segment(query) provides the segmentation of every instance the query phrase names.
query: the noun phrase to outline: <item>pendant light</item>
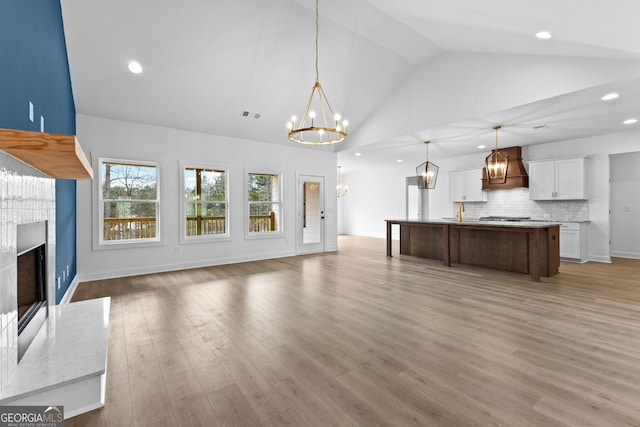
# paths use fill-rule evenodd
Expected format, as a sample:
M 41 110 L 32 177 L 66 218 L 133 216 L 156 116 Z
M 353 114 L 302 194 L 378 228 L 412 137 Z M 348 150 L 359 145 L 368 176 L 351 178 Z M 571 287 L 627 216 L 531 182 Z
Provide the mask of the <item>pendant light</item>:
M 490 155 L 486 157 L 486 174 L 488 182 L 492 184 L 501 184 L 506 183 L 508 163 L 508 156 L 503 155 L 498 149 L 498 131 L 501 127 L 499 124 L 493 127 L 496 134 L 496 144 L 495 148 Z
M 428 155 L 428 146 L 431 141 L 424 141 L 426 149 L 426 162 L 419 165 L 416 169 L 416 171 L 418 186 L 421 189 L 431 189 L 435 188 L 439 167 L 433 163 L 429 162 Z
M 341 181 L 341 174 L 340 172 L 341 166 L 338 166 L 338 176 L 336 189 L 337 195 L 338 198 L 342 197 L 346 195 L 348 191 L 348 186 L 342 186 Z
M 334 113 L 319 81 L 318 54 L 318 36 L 319 32 L 318 17 L 318 0 L 316 0 L 315 19 L 316 30 L 315 33 L 315 61 L 316 79 L 306 105 L 304 112 L 299 122 L 297 116 L 292 116 L 291 120 L 287 124 L 289 140 L 295 143 L 317 145 L 327 145 L 341 142 L 346 139 L 348 122 L 346 119 L 341 122 L 341 116 Z M 318 108 L 320 117 L 316 116 L 316 111 L 311 110 L 311 108 Z

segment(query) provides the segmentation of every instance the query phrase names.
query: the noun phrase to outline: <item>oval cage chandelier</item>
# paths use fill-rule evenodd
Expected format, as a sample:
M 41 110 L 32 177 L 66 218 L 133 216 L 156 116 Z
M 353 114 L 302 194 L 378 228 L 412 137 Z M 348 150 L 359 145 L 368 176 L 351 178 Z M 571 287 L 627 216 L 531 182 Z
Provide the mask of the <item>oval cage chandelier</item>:
M 315 61 L 316 79 L 306 105 L 304 112 L 299 121 L 296 116 L 292 116 L 291 120 L 287 124 L 289 140 L 295 143 L 315 145 L 327 145 L 341 142 L 346 139 L 348 122 L 347 120 L 343 120 L 339 114 L 334 113 L 322 87 L 319 81 L 318 54 L 318 36 L 319 32 L 318 17 L 318 0 L 316 0 L 315 17 Z M 316 111 L 311 108 L 317 109 L 320 113 L 321 117 L 316 116 Z
M 348 186 L 346 185 L 342 185 L 341 180 L 341 166 L 338 166 L 338 173 L 336 189 L 337 196 L 338 198 L 343 197 L 347 194 L 348 190 Z

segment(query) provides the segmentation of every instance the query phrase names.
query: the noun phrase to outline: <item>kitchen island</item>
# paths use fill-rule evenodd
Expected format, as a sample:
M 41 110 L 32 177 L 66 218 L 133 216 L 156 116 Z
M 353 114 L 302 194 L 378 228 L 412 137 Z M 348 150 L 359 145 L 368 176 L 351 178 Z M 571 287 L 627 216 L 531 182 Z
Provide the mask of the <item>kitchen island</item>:
M 450 220 L 387 220 L 387 256 L 391 257 L 392 225 L 396 224 L 400 226 L 400 254 L 438 260 L 442 260 L 444 265 L 450 267 L 452 263 L 472 265 L 528 274 L 533 281 L 539 281 L 541 277 L 549 277 L 558 273 L 560 259 L 559 252 L 559 227 L 558 223 L 536 222 L 502 222 L 465 220 L 461 222 Z

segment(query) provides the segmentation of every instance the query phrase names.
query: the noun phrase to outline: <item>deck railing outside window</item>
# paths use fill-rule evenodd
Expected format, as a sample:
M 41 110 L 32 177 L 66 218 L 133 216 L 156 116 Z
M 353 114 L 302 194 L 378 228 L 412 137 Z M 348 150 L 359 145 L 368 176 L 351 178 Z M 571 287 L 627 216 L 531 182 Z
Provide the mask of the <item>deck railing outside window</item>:
M 156 238 L 156 218 L 151 217 L 149 218 L 104 218 L 104 240 L 124 240 L 135 239 Z
M 216 234 L 226 234 L 225 223 L 225 216 L 186 216 L 186 235 L 189 236 L 207 235 Z
M 104 220 L 104 240 L 125 240 L 130 239 L 153 238 L 156 236 L 156 218 L 108 218 Z M 223 234 L 226 232 L 225 227 L 225 217 L 187 217 L 186 234 L 190 236 L 213 234 Z M 269 215 L 250 215 L 250 230 L 253 232 L 265 232 L 275 230 L 275 213 L 271 211 Z
M 250 215 L 249 222 L 249 232 L 265 232 L 272 231 L 276 230 L 276 220 L 274 212 L 270 212 L 269 215 Z

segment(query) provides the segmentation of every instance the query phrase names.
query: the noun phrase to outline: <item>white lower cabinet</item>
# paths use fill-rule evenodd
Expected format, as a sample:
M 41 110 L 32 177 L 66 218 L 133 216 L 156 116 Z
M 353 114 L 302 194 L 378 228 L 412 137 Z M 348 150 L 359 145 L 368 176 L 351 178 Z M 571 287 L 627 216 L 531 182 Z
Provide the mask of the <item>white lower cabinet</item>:
M 567 222 L 559 224 L 560 232 L 560 257 L 569 260 L 573 260 L 581 262 L 586 261 L 587 255 L 587 223 L 576 223 Z

